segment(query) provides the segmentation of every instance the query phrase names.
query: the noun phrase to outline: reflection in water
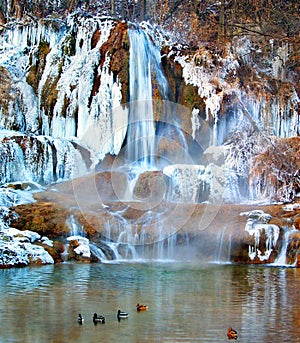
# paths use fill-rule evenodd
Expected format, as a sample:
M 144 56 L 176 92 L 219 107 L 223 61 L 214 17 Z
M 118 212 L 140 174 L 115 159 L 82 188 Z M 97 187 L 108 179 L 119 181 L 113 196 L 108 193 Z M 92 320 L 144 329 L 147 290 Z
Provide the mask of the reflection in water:
M 227 327 L 231 325 L 239 332 L 239 342 L 299 342 L 300 333 L 298 313 L 298 292 L 300 285 L 300 273 L 299 269 L 250 266 L 181 264 L 177 263 L 129 264 L 104 264 L 83 265 L 67 264 L 31 268 L 0 270 L 0 284 L 1 290 L 0 311 L 1 323 L 0 342 L 59 342 L 94 342 L 98 341 L 115 342 L 122 340 L 128 342 L 226 342 Z M 96 312 L 106 317 L 106 324 L 93 326 L 92 315 Z M 117 322 L 117 309 L 129 312 L 129 320 Z M 140 313 L 135 310 L 138 302 L 148 303 L 149 307 L 148 311 Z M 78 325 L 77 320 L 78 313 L 82 313 L 85 320 L 83 325 Z
M 275 269 L 276 274 L 272 268 L 265 268 L 257 270 L 253 268 L 252 273 L 247 276 L 247 281 L 250 287 L 249 293 L 247 294 L 243 303 L 243 320 L 245 327 L 251 335 L 255 335 L 259 330 L 263 342 L 271 341 L 273 342 L 278 341 L 278 335 L 285 336 L 285 342 L 292 342 L 294 339 L 287 339 L 293 332 L 287 332 L 287 328 L 291 325 L 293 319 L 292 308 L 292 304 L 297 298 L 295 291 L 296 284 L 291 280 L 292 284 L 288 284 L 289 276 L 293 273 L 293 269 Z M 289 290 L 293 290 L 290 296 L 288 297 Z M 263 282 L 257 282 L 257 280 L 263 280 Z

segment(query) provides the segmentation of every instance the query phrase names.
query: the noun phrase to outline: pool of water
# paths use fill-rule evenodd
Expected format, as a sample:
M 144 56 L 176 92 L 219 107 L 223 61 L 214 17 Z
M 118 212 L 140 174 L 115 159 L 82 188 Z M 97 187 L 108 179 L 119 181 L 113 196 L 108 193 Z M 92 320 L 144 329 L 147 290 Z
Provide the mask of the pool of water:
M 228 265 L 183 263 L 156 263 L 86 264 L 63 264 L 39 267 L 4 270 L 0 270 L 0 288 L 1 292 L 0 305 L 0 342 L 7 343 L 11 342 L 38 343 L 49 342 L 58 343 L 81 342 L 131 342 L 135 343 L 148 342 L 228 342 L 226 334 L 228 326 L 232 326 L 239 332 L 238 342 L 300 342 L 300 319 L 299 304 L 300 270 L 294 268 Z M 106 324 L 94 325 L 92 319 L 93 312 L 106 316 Z M 119 322 L 116 317 L 117 309 L 129 312 L 129 318 Z M 137 302 L 149 305 L 148 311 L 137 313 L 136 307 Z M 78 312 L 86 319 L 82 326 L 77 323 Z

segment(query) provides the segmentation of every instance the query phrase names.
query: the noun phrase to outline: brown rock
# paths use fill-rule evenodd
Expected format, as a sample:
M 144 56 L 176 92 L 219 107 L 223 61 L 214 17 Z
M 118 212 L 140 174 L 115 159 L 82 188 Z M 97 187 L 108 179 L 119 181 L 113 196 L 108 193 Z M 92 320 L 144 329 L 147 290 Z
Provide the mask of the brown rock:
M 139 176 L 134 188 L 134 196 L 139 199 L 146 200 L 150 202 L 161 200 L 163 200 L 167 191 L 167 177 L 160 171 L 151 171 L 143 173 Z
M 295 229 L 300 230 L 300 215 L 297 215 L 294 219 L 294 225 Z
M 289 237 L 289 241 L 287 249 L 287 263 L 289 264 L 293 264 L 295 263 L 297 267 L 300 267 L 300 231 L 294 233 Z

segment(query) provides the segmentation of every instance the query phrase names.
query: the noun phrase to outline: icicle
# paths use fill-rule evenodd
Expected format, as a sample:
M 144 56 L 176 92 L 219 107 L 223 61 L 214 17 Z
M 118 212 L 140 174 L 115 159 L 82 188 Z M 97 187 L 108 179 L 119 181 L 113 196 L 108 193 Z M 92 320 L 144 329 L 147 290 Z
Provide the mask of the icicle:
M 192 136 L 195 141 L 196 135 L 197 130 L 199 130 L 201 126 L 198 115 L 199 115 L 199 109 L 194 108 L 192 111 L 192 119 L 191 117 L 192 125 Z
M 172 201 L 186 203 L 196 203 L 200 200 L 198 199 L 207 197 L 210 181 L 204 179 L 205 167 L 201 165 L 181 165 L 177 164 L 168 166 L 163 169 L 163 173 L 169 177 L 170 177 L 170 188 L 168 192 L 168 201 Z M 206 191 L 206 193 L 201 191 L 203 187 Z
M 256 256 L 262 261 L 268 261 L 273 250 L 277 243 L 279 236 L 280 230 L 278 226 L 274 224 L 267 224 L 271 217 L 270 215 L 263 212 L 263 211 L 258 210 L 256 211 L 246 212 L 239 214 L 242 216 L 246 215 L 249 217 L 246 224 L 245 229 L 249 234 L 250 236 L 254 236 L 255 240 L 254 246 L 249 244 L 249 258 L 253 261 Z M 258 247 L 260 243 L 260 238 L 263 233 L 266 235 L 265 251 L 263 253 Z

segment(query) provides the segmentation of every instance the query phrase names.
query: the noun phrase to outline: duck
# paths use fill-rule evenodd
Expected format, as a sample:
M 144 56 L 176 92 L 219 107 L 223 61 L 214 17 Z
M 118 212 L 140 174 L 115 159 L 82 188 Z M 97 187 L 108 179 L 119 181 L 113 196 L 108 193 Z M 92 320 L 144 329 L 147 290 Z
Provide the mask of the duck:
M 126 312 L 119 310 L 118 309 L 117 316 L 118 320 L 123 319 L 129 318 L 127 317 L 130 315 Z
M 141 304 L 137 303 L 136 307 L 137 311 L 144 311 L 148 309 L 148 306 L 146 305 Z
M 84 320 L 84 319 L 80 313 L 79 312 L 77 320 L 79 324 L 83 324 Z
M 229 327 L 227 333 L 228 340 L 229 339 L 234 339 L 236 340 L 238 336 L 237 331 L 235 330 L 231 327 Z
M 97 313 L 94 313 L 93 318 L 94 325 L 95 324 L 100 323 L 105 324 L 105 317 L 101 315 L 97 315 Z

